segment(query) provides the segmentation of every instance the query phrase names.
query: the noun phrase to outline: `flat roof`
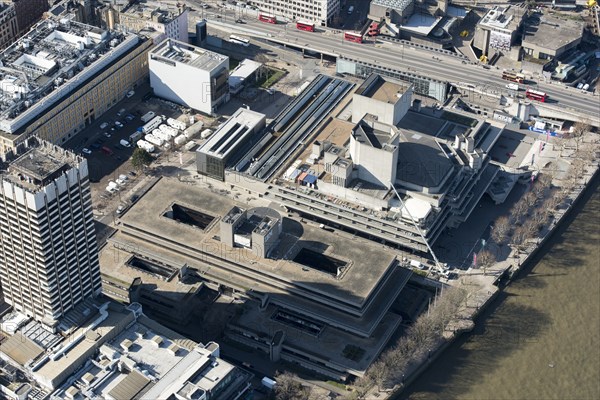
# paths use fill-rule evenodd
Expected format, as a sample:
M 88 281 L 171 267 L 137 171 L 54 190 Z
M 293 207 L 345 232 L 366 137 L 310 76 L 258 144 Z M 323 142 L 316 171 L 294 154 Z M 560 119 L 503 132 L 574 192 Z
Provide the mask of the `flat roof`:
M 229 79 L 229 86 L 235 87 L 243 82 L 260 68 L 262 65 L 261 63 L 248 59 L 244 59 L 234 70 L 230 72 Z
M 478 24 L 493 29 L 499 29 L 514 30 L 519 24 L 522 16 L 527 12 L 517 5 L 509 5 L 507 6 L 495 6 L 487 12 L 479 22 Z
M 200 186 L 190 186 L 169 178 L 162 178 L 150 191 L 135 204 L 121 220 L 122 235 L 117 234 L 112 240 L 133 243 L 148 253 L 153 253 L 200 270 L 206 270 L 207 266 L 197 257 L 204 252 L 224 252 L 228 258 L 265 276 L 273 275 L 291 284 L 328 295 L 347 303 L 359 305 L 364 302 L 378 284 L 396 257 L 395 252 L 365 241 L 348 241 L 347 238 L 289 218 L 283 219 L 283 232 L 279 244 L 271 253 L 272 259 L 263 259 L 253 255 L 251 251 L 243 248 L 230 248 L 216 239 L 220 233 L 219 224 L 215 223 L 204 231 L 162 216 L 165 211 L 174 201 L 221 219 L 234 205 L 243 208 L 247 206 L 228 197 L 216 194 Z M 301 248 L 309 248 L 321 253 L 350 262 L 349 266 L 340 278 L 308 268 L 291 261 Z M 249 283 L 241 275 L 237 277 L 211 266 L 210 272 L 229 280 L 235 278 L 245 285 Z M 153 244 L 148 240 L 137 241 L 130 233 L 139 232 L 158 238 L 157 242 L 165 243 L 164 247 Z M 277 287 L 267 286 L 258 279 L 248 286 L 269 292 L 278 291 Z M 164 241 L 184 246 L 190 250 L 187 256 Z M 108 246 L 104 251 L 120 251 Z M 112 254 L 123 259 L 123 254 Z
M 421 114 L 410 110 L 398 124 L 401 132 L 400 141 L 398 145 L 398 165 L 396 177 L 397 181 L 402 181 L 425 187 L 431 187 L 438 186 L 441 182 L 454 167 L 454 163 L 448 158 L 434 139 L 436 132 L 432 130 L 430 135 L 424 132 L 424 130 L 416 131 L 409 128 L 412 126 L 420 125 L 427 130 L 426 126 L 422 124 Z M 443 125 L 442 121 L 439 122 Z
M 246 137 L 254 132 L 256 127 L 264 121 L 266 117 L 265 115 L 245 108 L 240 108 L 202 145 L 196 151 L 222 159 L 227 157 L 231 151 L 235 150 L 238 144 L 244 141 Z
M 21 334 L 22 333 L 18 332 L 11 336 L 0 345 L 0 352 L 5 354 L 17 363 L 21 365 L 25 365 L 29 361 L 37 358 L 44 353 L 44 349 L 38 345 L 26 336 Z
M 402 12 L 414 2 L 414 0 L 372 0 L 372 4 L 384 7 L 388 7 L 399 11 Z
M 561 18 L 549 15 L 544 15 L 539 20 L 538 24 L 526 22 L 522 41 L 522 45 L 525 47 L 529 44 L 549 49 L 558 49 L 577 40 L 581 40 L 583 34 L 584 22 L 571 19 Z
M 442 19 L 442 17 L 435 17 L 431 15 L 422 13 L 414 13 L 408 20 L 405 24 L 401 25 L 401 29 L 420 34 L 424 36 L 429 35 L 431 32 Z
M 90 77 L 103 70 L 115 60 L 139 42 L 137 35 L 101 29 L 97 27 L 65 19 L 58 21 L 47 19 L 38 23 L 26 34 L 0 53 L 0 62 L 3 67 L 0 71 L 0 131 L 13 134 L 72 92 Z
M 144 0 L 144 2 L 131 2 L 123 7 L 120 12 L 130 17 L 135 17 L 148 20 L 152 22 L 157 22 L 165 24 L 169 23 L 183 13 L 181 10 L 174 6 L 163 2 L 148 0 Z
M 41 188 L 60 176 L 63 172 L 72 168 L 79 167 L 80 163 L 86 162 L 85 159 L 63 148 L 45 141 L 32 138 L 30 143 L 23 153 L 14 160 L 6 164 L 0 166 L 0 179 L 7 179 L 14 183 L 30 190 L 36 190 Z
M 371 74 L 357 89 L 355 92 L 356 95 L 367 97 L 387 103 L 392 104 L 396 103 L 401 100 L 401 95 L 410 87 L 397 81 L 388 79 L 385 77 L 378 74 Z
M 206 71 L 211 71 L 220 65 L 224 61 L 228 59 L 227 56 L 169 38 L 167 38 L 154 49 L 150 54 L 151 59 L 160 60 L 166 60 L 191 66 Z

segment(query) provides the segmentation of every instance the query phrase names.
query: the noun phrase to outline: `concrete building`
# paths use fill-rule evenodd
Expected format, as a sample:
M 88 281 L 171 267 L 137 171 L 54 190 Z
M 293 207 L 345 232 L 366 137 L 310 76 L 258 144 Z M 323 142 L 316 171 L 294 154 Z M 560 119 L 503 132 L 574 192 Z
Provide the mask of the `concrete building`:
M 340 0 L 249 0 L 248 3 L 257 7 L 260 11 L 268 14 L 295 20 L 305 20 L 312 21 L 321 26 L 328 26 L 340 14 Z
M 45 12 L 49 10 L 49 0 L 12 0 L 13 5 L 14 4 L 17 17 L 17 23 L 19 30 L 19 35 L 23 35 L 35 24 L 40 20 Z
M 533 58 L 543 60 L 551 60 L 561 55 L 574 48 L 581 42 L 583 35 L 584 25 L 583 21 L 556 17 L 549 15 L 544 15 L 538 18 L 531 18 L 525 23 L 522 41 L 522 46 L 524 54 Z
M 221 241 L 231 247 L 243 247 L 251 249 L 254 254 L 261 258 L 266 258 L 277 243 L 282 231 L 282 227 L 281 218 L 278 212 L 272 209 L 264 207 L 256 208 L 249 210 L 234 207 L 220 220 L 220 235 Z
M 236 94 L 243 90 L 245 86 L 251 84 L 256 81 L 258 73 L 261 70 L 262 64 L 258 62 L 249 59 L 245 59 L 229 74 L 229 85 L 231 94 Z
M 198 173 L 220 180 L 224 180 L 225 169 L 239 159 L 238 151 L 247 144 L 253 142 L 258 134 L 264 129 L 266 122 L 266 115 L 243 108 L 240 108 L 201 146 L 196 150 L 196 160 Z
M 0 154 L 6 153 L 35 132 L 37 136 L 58 144 L 63 143 L 98 118 L 126 95 L 128 91 L 144 80 L 148 74 L 147 52 L 153 43 L 136 35 L 104 30 L 91 26 L 67 20 L 57 21 L 47 18 L 0 54 L 0 61 L 3 66 L 0 75 Z
M 17 18 L 14 4 L 0 2 L 0 50 L 4 49 L 14 42 L 18 36 L 18 31 Z
M 415 8 L 415 0 L 372 0 L 370 6 L 369 15 L 378 19 L 385 19 L 392 23 L 400 25 L 406 24 L 411 16 L 413 15 Z
M 230 321 L 227 334 L 232 339 L 258 349 L 267 357 L 271 354 L 339 379 L 344 379 L 351 375 L 361 375 L 384 347 L 402 319 L 389 309 L 410 277 L 411 271 L 400 267 L 397 253 L 365 241 L 354 241 L 349 238 L 288 217 L 278 217 L 278 212 L 268 207 L 271 199 L 259 199 L 249 206 L 201 185 L 190 186 L 173 179 L 163 178 L 122 217 L 118 232 L 110 238 L 101 255 L 102 274 L 110 274 L 114 267 L 104 268 L 103 259 L 109 264 L 123 264 L 132 256 L 146 260 L 159 260 L 170 267 L 181 271 L 157 286 L 157 291 L 168 291 L 170 286 L 179 286 L 187 280 L 182 276 L 238 298 L 247 300 L 244 315 Z M 346 346 L 356 346 L 365 350 L 364 356 L 352 360 L 343 356 Z M 165 211 L 176 206 L 184 213 L 176 215 Z M 256 253 L 256 244 L 266 249 Z M 277 336 L 279 330 L 285 332 L 285 337 Z M 272 349 L 271 343 L 277 343 L 278 349 Z M 132 267 L 121 265 L 120 269 Z
M 512 46 L 515 42 L 518 36 L 527 12 L 527 8 L 523 5 L 510 5 L 508 6 L 495 6 L 487 12 L 477 24 L 473 41 L 473 46 L 481 51 L 483 55 L 490 57 L 497 53 L 509 54 Z
M 168 38 L 149 53 L 150 84 L 157 96 L 191 108 L 209 115 L 213 114 L 219 105 L 226 103 L 229 99 L 229 86 L 228 82 L 229 70 L 229 58 L 217 53 Z
M 109 29 L 114 29 L 120 27 L 136 33 L 146 30 L 151 30 L 160 33 L 157 37 L 157 43 L 169 38 L 186 43 L 188 42 L 188 10 L 183 3 L 175 5 L 171 5 L 163 2 L 155 1 L 142 1 L 136 0 L 125 3 L 109 3 L 96 8 L 96 13 L 100 16 L 102 25 Z
M 77 329 L 54 336 L 51 342 L 42 342 L 43 332 L 33 333 L 29 325 L 22 328 L 0 345 L 0 353 L 14 365 L 23 370 L 36 381 L 32 383 L 50 392 L 49 400 L 63 399 L 100 398 L 113 400 L 148 399 L 220 399 L 233 400 L 241 397 L 249 388 L 250 374 L 221 359 L 219 345 L 213 342 L 204 345 L 188 339 L 145 316 L 141 305 L 134 303 L 126 307 L 112 302 L 92 304 L 86 308 L 86 315 L 82 315 Z
M 17 310 L 53 328 L 63 315 L 85 299 L 99 294 L 101 288 L 95 231 L 92 212 L 87 160 L 49 143 L 30 138 L 14 160 L 4 166 L 1 177 L 2 183 L 0 190 L 0 228 L 4 237 L 0 244 L 0 277 L 5 301 Z
M 441 117 L 430 109 L 422 110 L 419 100 L 412 101 L 413 85 L 375 74 L 368 77 L 351 96 L 352 101 L 339 116 L 313 128 L 319 132 L 313 141 L 306 144 L 303 151 L 286 161 L 278 160 L 276 164 L 284 166 L 270 183 L 274 185 L 265 196 L 299 213 L 306 218 L 373 238 L 404 248 L 426 252 L 426 243 L 433 244 L 445 228 L 457 226 L 468 217 L 498 173 L 498 167 L 491 164 L 487 153 L 497 141 L 503 129 L 503 124 L 495 124 L 445 111 Z M 269 149 L 267 156 L 281 153 L 276 149 Z M 289 120 L 290 115 L 284 113 L 279 117 L 283 121 Z M 400 194 L 402 202 L 391 188 L 392 183 Z M 414 228 L 417 223 L 424 237 Z M 258 154 L 265 150 L 253 148 Z M 317 177 L 309 182 L 311 176 Z

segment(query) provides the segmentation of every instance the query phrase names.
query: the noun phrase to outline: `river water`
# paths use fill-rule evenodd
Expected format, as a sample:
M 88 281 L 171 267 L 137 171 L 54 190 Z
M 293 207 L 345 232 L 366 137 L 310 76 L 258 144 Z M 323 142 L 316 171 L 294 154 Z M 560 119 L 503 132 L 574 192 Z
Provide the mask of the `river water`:
M 600 399 L 600 200 L 599 179 L 596 179 L 570 216 L 537 256 L 499 296 L 478 320 L 476 329 L 453 344 L 402 394 L 400 398 L 423 399 L 529 400 L 533 399 L 592 400 Z

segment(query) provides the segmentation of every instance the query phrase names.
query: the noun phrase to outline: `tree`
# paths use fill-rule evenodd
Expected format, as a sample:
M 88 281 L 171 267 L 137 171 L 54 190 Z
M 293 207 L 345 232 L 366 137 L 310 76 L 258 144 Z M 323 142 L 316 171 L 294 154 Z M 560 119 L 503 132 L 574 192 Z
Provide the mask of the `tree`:
M 140 171 L 151 163 L 153 159 L 151 155 L 145 150 L 140 148 L 136 148 L 133 153 L 131 159 L 132 166 L 137 170 Z
M 529 237 L 528 235 L 527 228 L 523 226 L 518 226 L 515 230 L 512 236 L 511 244 L 512 244 L 517 247 L 517 250 L 521 251 Z
M 497 245 L 501 245 L 505 244 L 506 240 L 511 229 L 511 224 L 509 218 L 505 216 L 500 216 L 495 222 L 491 234 L 492 239 Z
M 526 201 L 522 198 L 514 204 L 510 210 L 512 222 L 518 224 L 522 221 L 522 219 L 525 215 L 528 209 L 528 206 L 526 202 Z
M 297 376 L 287 372 L 277 374 L 275 379 L 277 383 L 274 390 L 276 400 L 304 400 L 309 398 L 311 391 L 309 387 L 302 385 Z
M 575 123 L 573 127 L 572 131 L 569 136 L 575 140 L 576 147 L 576 151 L 580 150 L 579 149 L 579 145 L 583 140 L 585 136 L 586 132 L 590 131 L 591 126 L 586 120 L 582 120 Z
M 477 261 L 480 266 L 483 270 L 485 276 L 487 272 L 487 268 L 491 267 L 497 260 L 496 255 L 488 249 L 485 249 L 479 253 L 477 257 Z

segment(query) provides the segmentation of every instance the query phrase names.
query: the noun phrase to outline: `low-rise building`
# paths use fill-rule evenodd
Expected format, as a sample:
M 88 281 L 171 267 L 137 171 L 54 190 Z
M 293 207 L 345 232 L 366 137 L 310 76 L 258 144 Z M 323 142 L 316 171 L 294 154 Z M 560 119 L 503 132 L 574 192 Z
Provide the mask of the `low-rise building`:
M 172 39 L 166 39 L 149 53 L 150 84 L 157 96 L 188 107 L 203 113 L 211 115 L 216 111 L 217 107 L 229 101 L 229 86 L 228 82 L 229 70 L 229 57 Z
M 51 393 L 50 399 L 103 398 L 117 400 L 128 400 L 138 398 L 222 399 L 233 400 L 243 395 L 249 388 L 250 374 L 221 359 L 219 345 L 212 342 L 205 345 L 190 340 L 152 320 L 143 314 L 141 305 L 136 303 L 126 306 L 111 302 L 89 304 L 85 315 L 80 315 L 79 324 L 71 329 L 55 335 L 50 334 L 31 324 L 18 331 L 0 345 L 0 355 L 11 364 L 25 371 L 33 380 L 31 384 Z
M 231 94 L 236 94 L 243 90 L 246 86 L 251 84 L 255 82 L 258 74 L 261 69 L 262 65 L 261 63 L 248 59 L 244 59 L 229 75 L 229 85 Z
M 201 146 L 196 150 L 196 160 L 198 173 L 220 180 L 224 180 L 225 169 L 234 162 L 239 159 L 238 151 L 247 144 L 253 141 L 259 132 L 264 129 L 266 122 L 266 115 L 243 108 L 240 108 Z
M 544 15 L 539 17 L 532 17 L 525 23 L 522 44 L 523 51 L 525 55 L 541 60 L 551 60 L 561 55 L 578 46 L 582 39 L 584 27 L 583 21 L 556 17 L 549 15 Z
M 144 30 L 152 30 L 161 34 L 155 39 L 160 42 L 167 38 L 173 39 L 186 43 L 188 42 L 188 10 L 182 2 L 175 5 L 157 1 L 147 0 L 142 1 L 136 0 L 124 4 L 114 3 L 107 4 L 97 9 L 97 13 L 100 15 L 103 26 L 105 26 L 109 29 L 114 29 L 120 27 L 133 32 L 140 32 Z
M 57 144 L 62 144 L 94 121 L 126 95 L 128 91 L 144 80 L 148 74 L 147 54 L 152 42 L 136 35 L 106 30 L 65 19 L 58 20 L 48 19 L 41 22 L 24 36 L 0 53 L 0 61 L 3 67 L 0 73 L 0 154 L 7 152 L 33 134 Z
M 100 261 L 103 274 L 112 274 L 116 259 L 120 269 L 133 267 L 126 262 L 133 256 L 142 261 L 137 265 L 146 269 L 132 272 L 143 278 L 149 273 L 157 273 L 156 260 L 160 260 L 163 271 L 168 268 L 177 272 L 156 283 L 156 292 L 169 292 L 172 287 L 185 285 L 187 278 L 245 301 L 243 313 L 230 320 L 226 333 L 232 339 L 258 349 L 273 361 L 281 359 L 294 362 L 336 379 L 344 379 L 351 375 L 362 375 L 384 347 L 401 321 L 401 317 L 389 309 L 410 278 L 411 271 L 402 267 L 396 252 L 364 241 L 352 241 L 350 236 L 336 234 L 312 224 L 303 224 L 298 220 L 283 216 L 269 206 L 271 199 L 259 201 L 253 207 L 202 186 L 190 186 L 173 179 L 163 178 L 122 217 L 118 230 L 101 252 Z M 359 349 L 359 354 L 348 357 L 348 347 Z
M 473 46 L 481 51 L 483 55 L 491 57 L 496 53 L 500 53 L 508 55 L 519 34 L 524 20 L 527 16 L 527 8 L 523 5 L 509 5 L 507 6 L 495 6 L 487 12 L 477 24 L 473 41 Z
M 307 20 L 323 26 L 329 26 L 340 13 L 340 0 L 250 0 L 246 2 L 257 7 L 261 12 L 294 20 Z

